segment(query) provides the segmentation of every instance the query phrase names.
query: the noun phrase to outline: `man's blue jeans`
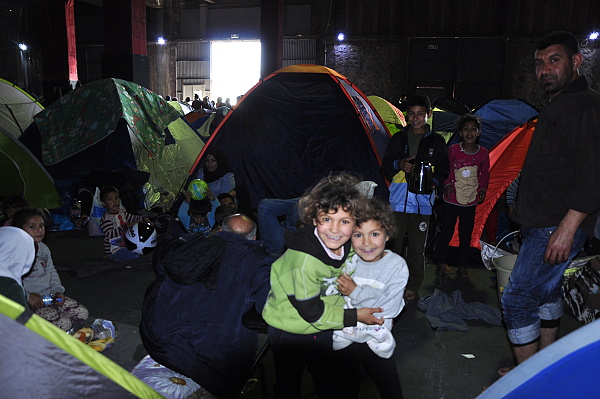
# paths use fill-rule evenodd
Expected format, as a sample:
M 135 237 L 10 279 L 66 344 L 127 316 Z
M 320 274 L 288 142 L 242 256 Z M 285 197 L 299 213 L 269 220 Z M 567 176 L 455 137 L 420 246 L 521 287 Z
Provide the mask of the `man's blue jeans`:
M 260 238 L 265 244 L 266 251 L 272 254 L 281 254 L 285 251 L 284 230 L 296 230 L 296 224 L 298 220 L 298 210 L 297 205 L 301 197 L 290 199 L 264 199 L 259 202 L 257 210 L 258 216 L 258 227 Z M 285 215 L 285 220 L 280 222 L 278 218 Z
M 549 239 L 557 227 L 541 228 L 530 228 L 522 227 L 521 232 L 523 240 L 516 263 L 512 271 L 509 282 L 502 295 L 502 305 L 504 313 L 504 318 L 508 331 L 509 340 L 514 344 L 527 344 L 538 338 L 540 334 L 540 320 L 558 320 L 563 314 L 562 285 L 564 272 L 571 261 L 583 247 L 587 236 L 583 231 L 577 229 L 568 261 L 555 265 L 544 264 L 544 256 Z

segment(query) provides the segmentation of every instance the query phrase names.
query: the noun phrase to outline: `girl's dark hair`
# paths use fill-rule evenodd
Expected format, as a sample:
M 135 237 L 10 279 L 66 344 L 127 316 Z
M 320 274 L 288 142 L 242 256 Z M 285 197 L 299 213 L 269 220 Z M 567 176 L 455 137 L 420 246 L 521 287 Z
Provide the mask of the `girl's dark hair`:
M 34 216 L 40 216 L 44 221 L 44 223 L 47 223 L 47 218 L 45 213 L 41 208 L 37 208 L 27 207 L 29 208 L 24 208 L 17 211 L 14 215 L 12 221 L 12 226 L 17 227 L 22 229 L 29 219 Z
M 372 220 L 379 223 L 381 227 L 389 237 L 393 237 L 396 234 L 397 228 L 395 224 L 393 212 L 390 204 L 382 202 L 379 198 L 372 198 L 367 201 L 365 209 L 361 217 L 357 221 L 357 226 L 359 226 L 363 223 Z
M 112 186 L 104 186 L 100 191 L 100 197 L 101 201 L 104 201 L 105 200 L 105 196 L 109 194 L 110 193 L 115 193 L 119 194 L 119 190 L 116 187 Z
M 337 212 L 340 208 L 349 213 L 356 219 L 362 217 L 363 210 L 365 206 L 365 197 L 356 185 L 362 181 L 358 177 L 346 172 L 331 172 L 328 176 L 319 181 L 314 187 L 310 189 L 303 195 L 298 204 L 299 218 L 299 222 L 300 226 L 311 225 L 321 212 L 329 213 L 331 211 Z
M 475 123 L 478 129 L 481 130 L 482 126 L 482 124 L 480 118 L 476 115 L 470 113 L 462 116 L 458 118 L 455 122 L 456 130 L 458 131 L 462 130 L 463 126 L 468 122 L 472 122 Z

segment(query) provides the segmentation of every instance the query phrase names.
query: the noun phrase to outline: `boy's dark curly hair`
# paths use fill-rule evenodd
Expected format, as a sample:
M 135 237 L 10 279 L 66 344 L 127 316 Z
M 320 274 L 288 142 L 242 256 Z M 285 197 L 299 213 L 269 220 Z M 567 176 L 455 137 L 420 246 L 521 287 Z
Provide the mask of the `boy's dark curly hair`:
M 357 226 L 359 226 L 363 223 L 372 220 L 379 223 L 382 228 L 390 238 L 396 234 L 397 230 L 395 223 L 392 209 L 390 204 L 382 202 L 379 198 L 373 198 L 368 200 L 363 214 L 357 221 Z
M 349 213 L 355 218 L 361 217 L 365 206 L 366 199 L 357 186 L 362 180 L 356 176 L 346 172 L 332 172 L 320 181 L 303 195 L 298 204 L 299 222 L 301 226 L 311 225 L 321 212 L 329 213 L 331 211 L 337 212 L 340 208 Z

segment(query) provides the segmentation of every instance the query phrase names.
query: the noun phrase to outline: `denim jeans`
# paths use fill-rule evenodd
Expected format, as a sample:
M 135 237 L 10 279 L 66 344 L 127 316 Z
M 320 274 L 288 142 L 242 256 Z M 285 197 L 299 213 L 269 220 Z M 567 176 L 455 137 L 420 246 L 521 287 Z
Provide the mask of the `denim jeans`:
M 285 249 L 284 230 L 295 230 L 298 219 L 298 214 L 297 203 L 301 197 L 290 199 L 264 199 L 259 202 L 257 211 L 258 215 L 258 227 L 260 238 L 265 244 L 266 251 L 272 254 L 282 254 Z M 285 215 L 285 220 L 280 222 L 278 218 Z
M 549 239 L 557 227 L 541 228 L 529 228 L 521 227 L 523 242 L 509 281 L 502 295 L 502 305 L 504 313 L 504 318 L 508 331 L 509 340 L 514 344 L 525 344 L 533 341 L 540 336 L 540 320 L 555 320 L 560 318 L 563 312 L 562 289 L 563 274 L 570 262 L 582 248 L 588 235 L 580 230 L 576 231 L 568 261 L 555 265 L 544 264 L 544 256 Z

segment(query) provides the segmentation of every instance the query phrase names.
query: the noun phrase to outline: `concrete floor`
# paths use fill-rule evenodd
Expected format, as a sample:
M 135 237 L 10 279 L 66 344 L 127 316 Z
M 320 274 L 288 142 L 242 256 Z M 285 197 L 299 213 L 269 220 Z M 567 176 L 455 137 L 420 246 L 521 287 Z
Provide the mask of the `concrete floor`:
M 496 372 L 499 367 L 513 364 L 512 353 L 503 328 L 490 326 L 478 321 L 469 322 L 468 332 L 448 332 L 436 331 L 431 328 L 423 312 L 417 308 L 417 300 L 412 300 L 396 321 L 393 332 L 397 342 L 395 355 L 405 398 L 450 399 L 475 398 L 483 388 L 492 384 L 498 377 Z M 150 254 L 126 266 L 102 260 L 102 239 L 98 237 L 89 237 L 85 231 L 47 233 L 46 242 L 52 250 L 54 260 L 68 295 L 83 303 L 90 310 L 90 321 L 96 318 L 110 319 L 117 324 L 119 334 L 115 344 L 103 353 L 108 357 L 129 371 L 146 354 L 139 337 L 138 326 L 145 289 L 154 279 Z M 427 264 L 424 284 L 419 292 L 420 296 L 431 294 L 436 287 L 447 293 L 460 289 L 465 302 L 477 301 L 494 307 L 498 306 L 495 273 L 487 270 L 481 265 L 470 269 L 472 276 L 468 279 L 438 276 L 434 264 Z M 250 398 L 268 398 L 273 380 L 272 358 L 267 354 L 253 377 L 257 380 L 255 386 L 244 396 Z M 361 398 L 376 398 L 379 394 L 365 375 L 361 380 Z M 573 331 L 583 324 L 566 314 L 562 319 L 561 336 Z M 316 397 L 307 376 L 303 395 L 306 399 Z

